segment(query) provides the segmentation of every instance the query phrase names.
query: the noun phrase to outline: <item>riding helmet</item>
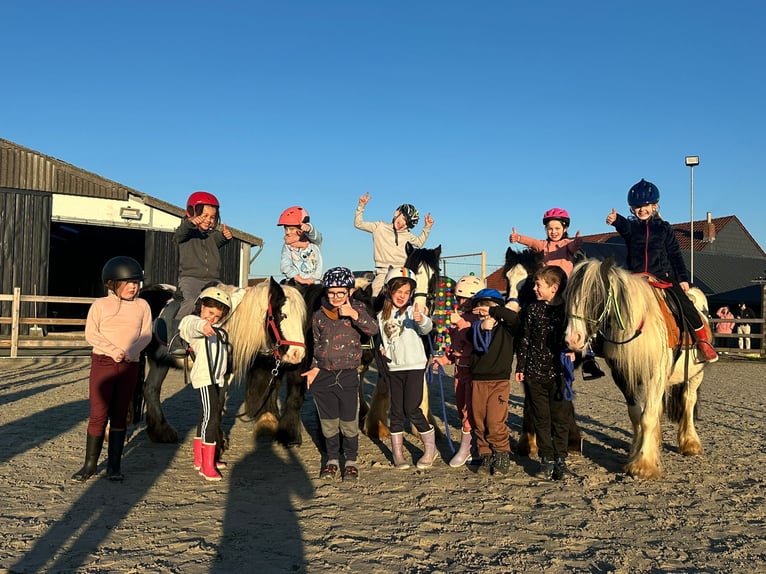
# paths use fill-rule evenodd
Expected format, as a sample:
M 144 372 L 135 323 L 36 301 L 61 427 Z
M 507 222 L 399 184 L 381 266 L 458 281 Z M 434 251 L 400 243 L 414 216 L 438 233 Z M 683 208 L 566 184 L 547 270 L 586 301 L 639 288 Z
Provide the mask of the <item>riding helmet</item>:
M 189 196 L 187 203 L 186 213 L 189 218 L 194 217 L 202 212 L 197 213 L 197 208 L 201 206 L 207 205 L 220 208 L 219 200 L 211 193 L 204 191 L 196 191 Z
M 500 305 L 504 305 L 505 302 L 502 294 L 498 290 L 489 288 L 486 288 L 479 291 L 473 296 L 472 300 L 475 304 L 481 301 L 492 301 Z
M 224 291 L 217 287 L 206 287 L 200 294 L 198 298 L 198 302 L 206 298 L 211 299 L 217 301 L 225 306 L 230 309 L 231 307 L 231 300 L 228 294 L 224 292 Z
M 627 198 L 629 206 L 635 208 L 659 202 L 660 196 L 659 189 L 652 183 L 643 179 L 630 188 Z
M 462 277 L 457 281 L 454 292 L 457 297 L 462 297 L 470 299 L 476 295 L 481 290 L 485 288 L 485 282 L 475 275 L 470 274 Z
M 299 226 L 303 223 L 309 223 L 310 219 L 309 214 L 305 209 L 299 206 L 293 206 L 284 210 L 280 216 L 278 222 L 277 226 Z
M 355 278 L 352 272 L 348 268 L 342 267 L 335 267 L 326 271 L 322 279 L 322 284 L 325 288 L 329 288 L 333 287 L 338 288 L 351 288 L 355 286 Z
M 408 229 L 412 229 L 418 224 L 419 220 L 419 213 L 417 209 L 411 204 L 402 204 L 396 208 L 395 213 L 394 220 L 397 214 L 400 214 L 404 216 L 406 223 Z
M 553 220 L 557 220 L 561 222 L 564 227 L 568 227 L 570 224 L 570 218 L 568 213 L 566 210 L 559 208 L 552 208 L 545 212 L 543 216 L 543 224 L 547 225 L 549 221 Z
M 127 256 L 116 256 L 106 262 L 102 270 L 102 282 L 105 284 L 110 281 L 144 281 L 144 273 L 142 267 L 135 259 Z
M 409 269 L 405 267 L 391 267 L 387 273 L 385 277 L 385 285 L 388 286 L 393 279 L 400 278 L 406 278 L 411 283 L 413 290 L 416 286 L 416 281 L 414 273 Z

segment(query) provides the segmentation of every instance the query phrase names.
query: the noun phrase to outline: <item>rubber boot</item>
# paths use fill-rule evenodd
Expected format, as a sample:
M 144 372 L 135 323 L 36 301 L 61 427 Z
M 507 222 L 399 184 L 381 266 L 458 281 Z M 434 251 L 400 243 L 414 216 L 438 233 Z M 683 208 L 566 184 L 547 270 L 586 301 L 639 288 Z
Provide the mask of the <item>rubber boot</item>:
M 218 481 L 222 479 L 222 476 L 215 465 L 215 461 L 216 443 L 206 443 L 202 442 L 202 465 L 199 473 L 208 481 Z
M 694 331 L 695 336 L 697 341 L 696 346 L 700 356 L 704 362 L 712 363 L 718 360 L 718 355 L 711 343 L 704 326 L 702 326 Z
M 83 482 L 95 474 L 97 470 L 98 462 L 101 452 L 103 444 L 104 435 L 98 436 L 93 436 L 88 433 L 86 441 L 85 465 L 72 476 L 72 480 Z
M 431 467 L 436 457 L 437 453 L 435 443 L 435 432 L 433 427 L 428 431 L 421 433 L 421 437 L 424 448 L 424 454 L 416 463 L 417 468 L 424 469 Z
M 124 449 L 126 430 L 118 430 L 110 429 L 109 435 L 108 446 L 107 473 L 107 478 L 111 481 L 122 481 L 124 477 L 121 472 L 121 459 Z
M 470 431 L 468 432 L 462 431 L 461 442 L 458 450 L 449 462 L 449 467 L 458 467 L 463 466 L 470 455 L 472 439 L 472 435 Z
M 195 437 L 193 444 L 193 453 L 194 469 L 198 471 L 202 468 L 202 437 Z
M 393 461 L 395 468 L 401 470 L 405 470 L 410 468 L 410 466 L 406 461 L 403 454 L 403 438 L 404 440 L 403 432 L 396 433 L 392 433 L 391 438 Z

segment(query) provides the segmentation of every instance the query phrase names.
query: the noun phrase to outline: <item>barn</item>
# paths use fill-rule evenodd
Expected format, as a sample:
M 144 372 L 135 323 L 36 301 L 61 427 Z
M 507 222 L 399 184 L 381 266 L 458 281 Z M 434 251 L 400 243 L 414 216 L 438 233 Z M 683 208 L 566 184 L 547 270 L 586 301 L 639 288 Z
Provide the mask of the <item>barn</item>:
M 0 293 L 9 294 L 18 286 L 23 294 L 92 297 L 104 295 L 100 279 L 101 267 L 114 255 L 129 255 L 144 265 L 147 284 L 177 282 L 178 252 L 172 235 L 184 214 L 184 209 L 49 156 L 0 138 L 0 218 L 2 222 L 2 241 L 0 245 Z M 222 281 L 246 287 L 251 263 L 263 249 L 263 239 L 230 227 L 234 238 L 222 248 Z M 60 314 L 74 318 L 87 312 L 86 306 L 69 307 Z M 55 317 L 59 312 L 51 302 L 48 307 L 36 310 L 44 316 Z M 9 316 L 9 303 L 2 302 L 0 316 Z M 23 308 L 22 302 L 22 315 L 31 316 L 31 310 Z

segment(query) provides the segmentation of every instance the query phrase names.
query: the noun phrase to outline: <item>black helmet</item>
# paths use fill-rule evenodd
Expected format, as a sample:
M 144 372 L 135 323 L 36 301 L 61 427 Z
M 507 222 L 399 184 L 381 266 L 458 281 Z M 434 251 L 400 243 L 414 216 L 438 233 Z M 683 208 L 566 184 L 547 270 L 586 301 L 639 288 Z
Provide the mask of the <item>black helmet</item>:
M 652 183 L 643 179 L 631 187 L 627 198 L 629 206 L 634 208 L 659 202 L 660 196 L 659 189 Z
M 396 208 L 396 212 L 397 212 L 404 216 L 406 223 L 407 227 L 410 229 L 414 228 L 417 224 L 419 220 L 419 213 L 417 209 L 411 204 L 402 204 Z
M 109 281 L 144 281 L 144 273 L 142 267 L 135 259 L 125 256 L 116 256 L 107 261 L 102 270 L 102 280 L 105 285 Z

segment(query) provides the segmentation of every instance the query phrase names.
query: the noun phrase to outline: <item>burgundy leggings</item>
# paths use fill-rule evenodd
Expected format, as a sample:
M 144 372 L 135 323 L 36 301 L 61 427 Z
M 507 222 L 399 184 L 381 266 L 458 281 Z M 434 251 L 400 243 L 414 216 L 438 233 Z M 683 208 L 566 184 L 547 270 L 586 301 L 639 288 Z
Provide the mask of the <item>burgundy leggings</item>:
M 87 433 L 92 436 L 104 436 L 107 420 L 111 421 L 112 428 L 121 430 L 126 428 L 126 423 L 128 408 L 138 381 L 139 362 L 122 362 L 118 363 L 108 356 L 92 354 L 89 382 L 90 413 Z

